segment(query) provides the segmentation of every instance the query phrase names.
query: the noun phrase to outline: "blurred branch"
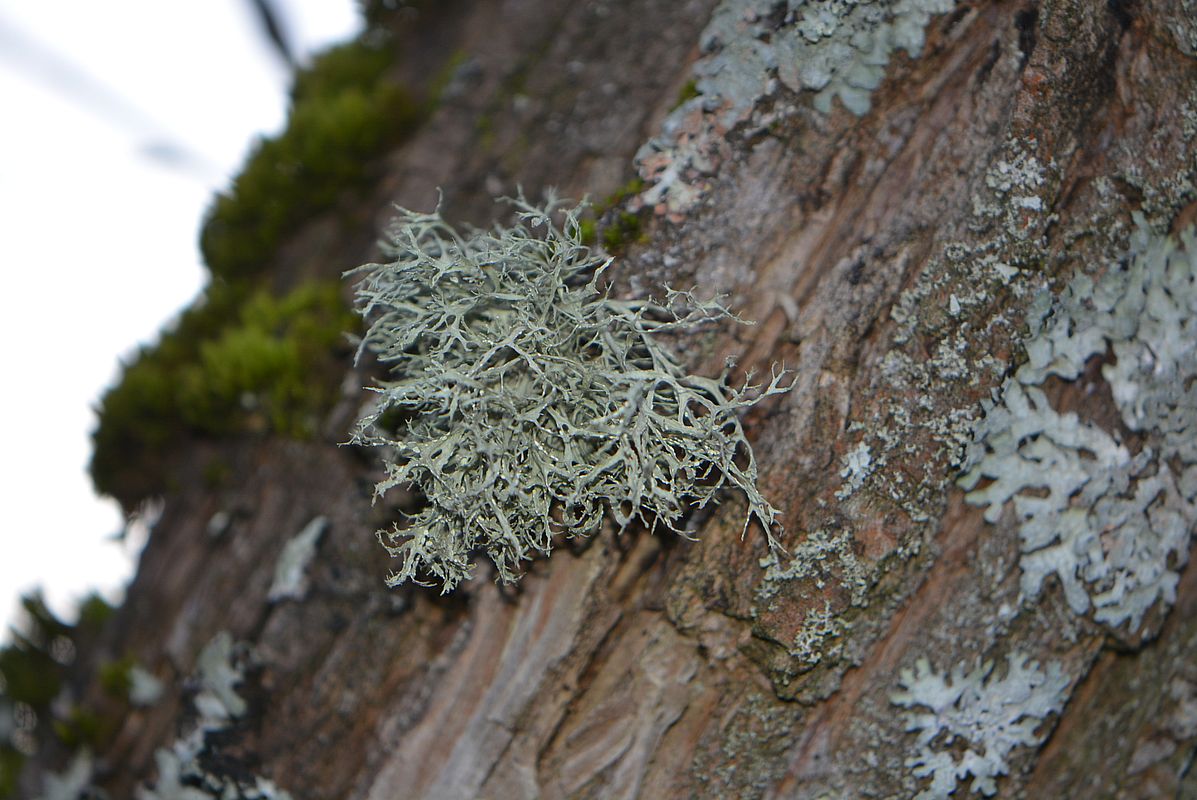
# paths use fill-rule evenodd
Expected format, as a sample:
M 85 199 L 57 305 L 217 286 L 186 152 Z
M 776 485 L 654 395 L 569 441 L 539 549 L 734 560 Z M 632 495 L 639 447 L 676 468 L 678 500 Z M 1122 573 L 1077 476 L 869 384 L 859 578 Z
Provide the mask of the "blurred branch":
M 46 87 L 107 123 L 139 139 L 138 152 L 162 165 L 206 179 L 219 175 L 220 171 L 214 162 L 164 131 L 163 127 L 139 107 L 71 61 L 0 18 L 0 59 L 8 62 L 18 73 L 40 82 Z
M 287 28 L 276 4 L 270 0 L 247 0 L 262 28 L 263 32 L 269 40 L 272 49 L 286 65 L 293 71 L 297 65 L 294 49 L 286 32 Z

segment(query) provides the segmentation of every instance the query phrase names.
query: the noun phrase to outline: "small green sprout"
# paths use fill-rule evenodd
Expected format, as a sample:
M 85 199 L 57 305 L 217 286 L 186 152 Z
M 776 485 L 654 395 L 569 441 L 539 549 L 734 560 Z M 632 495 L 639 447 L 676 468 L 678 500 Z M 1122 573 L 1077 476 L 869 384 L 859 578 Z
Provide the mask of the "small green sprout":
M 779 370 L 765 387 L 728 388 L 726 373 L 718 379 L 688 374 L 659 341 L 658 333 L 688 330 L 732 314 L 716 300 L 700 302 L 689 293 L 668 290 L 664 301 L 613 299 L 602 278 L 612 259 L 598 258 L 582 241 L 581 207 L 569 208 L 552 199 L 541 209 L 520 199 L 513 201 L 518 218 L 513 227 L 458 232 L 439 216 L 402 210 L 392 229 L 391 263 L 366 265 L 348 273 L 364 277 L 357 290 L 358 306 L 369 327 L 358 352 L 372 352 L 392 377 L 374 389 L 379 399 L 353 430 L 351 443 L 383 448 L 386 477 L 376 485 L 376 499 L 397 486 L 415 486 L 429 503 L 404 525 L 378 532 L 383 545 L 399 562 L 387 585 L 433 578 L 446 593 L 473 574 L 473 550 L 484 550 L 504 582 L 516 581 L 519 561 L 550 552 L 554 536 L 593 534 L 606 513 L 622 530 L 634 521 L 686 535 L 680 523 L 688 508 L 706 506 L 728 484 L 743 492 L 749 504 L 745 526 L 756 517 L 774 546 L 771 529 L 780 513 L 758 491 L 756 464 L 738 415 L 765 397 L 787 391 Z

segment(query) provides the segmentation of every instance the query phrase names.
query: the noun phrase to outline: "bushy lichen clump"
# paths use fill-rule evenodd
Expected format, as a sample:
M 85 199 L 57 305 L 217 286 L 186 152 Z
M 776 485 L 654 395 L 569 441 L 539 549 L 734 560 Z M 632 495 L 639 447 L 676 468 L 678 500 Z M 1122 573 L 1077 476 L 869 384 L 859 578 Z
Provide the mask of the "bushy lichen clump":
M 688 374 L 659 341 L 656 334 L 687 329 L 730 315 L 717 301 L 700 302 L 687 293 L 669 291 L 664 301 L 613 299 L 601 281 L 610 261 L 596 258 L 580 239 L 579 208 L 565 209 L 552 201 L 541 210 L 518 200 L 515 226 L 460 234 L 439 216 L 403 211 L 393 229 L 393 262 L 360 267 L 359 308 L 370 325 L 361 345 L 387 367 L 394 379 L 377 387 L 378 401 L 355 429 L 353 442 L 388 448 L 386 478 L 377 485 L 378 496 L 393 487 L 412 484 L 426 495 L 429 505 L 405 525 L 379 535 L 400 564 L 388 581 L 393 585 L 430 574 L 447 592 L 473 573 L 472 551 L 479 547 L 495 562 L 500 579 L 514 581 L 519 560 L 550 551 L 554 534 L 581 535 L 592 533 L 607 512 L 622 529 L 635 520 L 677 531 L 688 505 L 707 505 L 728 484 L 746 494 L 749 514 L 769 532 L 778 514 L 756 488 L 756 467 L 737 414 L 763 397 L 785 391 L 779 372 L 760 393 L 748 385 L 730 390 L 723 380 Z M 399 413 L 406 419 L 395 433 L 379 422 Z

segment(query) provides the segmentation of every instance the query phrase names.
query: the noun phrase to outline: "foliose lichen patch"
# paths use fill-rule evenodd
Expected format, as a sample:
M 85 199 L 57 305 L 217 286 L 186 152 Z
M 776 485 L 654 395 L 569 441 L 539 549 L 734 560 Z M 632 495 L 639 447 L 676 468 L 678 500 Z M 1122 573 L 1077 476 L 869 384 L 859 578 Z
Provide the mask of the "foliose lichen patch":
M 1177 46 L 1184 54 L 1190 57 L 1197 57 L 1197 0 L 1181 0 L 1180 4 L 1183 13 L 1175 15 L 1169 20 L 1168 24 Z
M 1177 240 L 1154 233 L 1141 216 L 1136 216 L 1137 228 L 1123 263 L 1111 266 L 1098 280 L 1081 273 L 1056 302 L 1044 296 L 1032 307 L 1026 361 L 1000 391 L 977 427 L 962 480 L 970 503 L 986 507 L 985 519 L 996 523 L 1007 503 L 1012 503 L 1021 542 L 1022 594 L 1025 600 L 1039 596 L 1046 576 L 1057 576 L 1072 610 L 1080 615 L 1094 609 L 1094 619 L 1114 629 L 1126 623 L 1133 634 L 1156 602 L 1171 606 L 1197 517 L 1197 240 L 1191 228 Z M 1109 353 L 1102 372 L 1125 427 L 1143 437 L 1144 445 L 1136 455 L 1120 440 L 1120 433 L 1056 410 L 1038 387 L 1050 376 L 1075 381 L 1091 358 Z
M 273 581 L 267 596 L 268 602 L 278 602 L 286 599 L 301 600 L 306 596 L 308 590 L 307 567 L 315 555 L 319 541 L 330 524 L 325 516 L 316 516 L 303 529 L 286 543 L 276 562 Z
M 843 0 L 789 0 L 779 3 L 772 0 L 722 0 L 699 41 L 703 55 L 694 66 L 696 96 L 677 107 L 663 125 L 662 134 L 642 147 L 636 158 L 641 176 L 652 185 L 640 197 L 642 203 L 662 206 L 673 214 L 683 213 L 700 199 L 704 181 L 727 155 L 725 133 L 738 126 L 765 127 L 770 121 L 770 113 L 755 114 L 757 102 L 783 87 L 797 93 L 813 92 L 813 105 L 820 113 L 830 113 L 836 98 L 853 114 L 862 115 L 871 108 L 870 96 L 884 78 L 886 67 L 896 50 L 918 57 L 924 44 L 924 30 L 931 16 L 951 11 L 955 0 L 882 0 L 878 2 Z
M 1037 747 L 1043 739 L 1037 730 L 1045 719 L 1062 709 L 1070 681 L 1060 665 L 1052 662 L 1045 670 L 1023 653 L 1008 654 L 1006 674 L 999 678 L 993 676 L 993 661 L 977 664 L 971 669 L 959 662 L 948 675 L 936 672 L 927 658 L 919 658 L 914 668 L 900 671 L 900 690 L 891 695 L 891 703 L 911 710 L 906 719 L 906 730 L 918 733 L 918 752 L 905 762 L 917 778 L 931 779 L 915 800 L 945 800 L 957 792 L 958 783 L 971 777 L 970 792 L 991 796 L 997 793 L 996 778 L 1009 773 L 1008 759 L 1016 747 Z M 963 752 L 956 742 L 963 742 Z
M 753 611 L 756 616 L 777 611 L 779 602 L 786 606 L 796 600 L 794 596 L 778 597 L 787 586 L 807 607 L 790 641 L 783 643 L 799 669 L 808 669 L 830 658 L 839 657 L 841 648 L 834 643 L 850 630 L 850 624 L 843 616 L 848 607 L 863 607 L 867 602 L 868 593 L 873 581 L 873 569 L 855 554 L 852 536 L 846 532 L 833 535 L 821 529 L 811 533 L 794 549 L 785 566 L 777 552 L 769 552 L 760 562 L 765 574 L 757 589 Z M 822 593 L 832 587 L 843 590 L 848 596 L 834 603 Z
M 210 769 L 206 766 L 212 757 L 213 735 L 223 733 L 248 712 L 248 704 L 236 688 L 243 682 L 250 651 L 246 645 L 235 642 L 227 631 L 221 631 L 207 644 L 198 657 L 192 682 L 197 691 L 193 703 L 197 718 L 187 733 L 167 748 L 159 748 L 154 754 L 157 773 L 153 786 L 139 786 L 136 791 L 137 800 L 291 800 L 291 795 L 263 777 L 246 774 L 235 778 Z

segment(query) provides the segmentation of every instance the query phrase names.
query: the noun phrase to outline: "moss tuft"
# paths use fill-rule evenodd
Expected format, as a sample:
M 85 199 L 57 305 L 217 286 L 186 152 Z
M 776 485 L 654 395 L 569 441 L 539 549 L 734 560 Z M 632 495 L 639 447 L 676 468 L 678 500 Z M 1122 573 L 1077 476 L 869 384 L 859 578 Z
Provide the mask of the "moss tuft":
M 610 253 L 621 253 L 629 244 L 640 240 L 642 235 L 640 217 L 629 212 L 620 212 L 608 226 L 603 230 L 603 242 L 605 247 Z
M 280 299 L 264 290 L 268 266 L 283 241 L 313 217 L 337 206 L 350 190 L 369 179 L 371 163 L 406 136 L 427 114 L 435 100 L 420 101 L 389 78 L 395 54 L 390 36 L 380 24 L 372 24 L 358 40 L 328 50 L 294 79 L 288 125 L 280 135 L 260 140 L 228 191 L 217 196 L 208 211 L 201 235 L 201 250 L 214 279 L 202 297 L 154 346 L 142 348 L 101 402 L 90 471 L 97 489 L 132 508 L 140 498 L 169 489 L 168 456 L 186 437 L 268 432 L 307 437 L 335 394 L 340 373 L 333 355 L 343 331 L 353 327 L 333 285 L 309 286 Z M 203 476 L 209 485 L 220 483 L 221 477 L 210 469 Z M 450 58 L 445 75 L 461 60 Z
M 579 221 L 579 240 L 583 245 L 592 246 L 598 242 L 601 234 L 602 243 L 609 252 L 620 255 L 630 243 L 643 241 L 645 237 L 640 216 L 626 211 L 616 211 L 627 199 L 640 193 L 645 185 L 641 178 L 636 177 L 592 207 L 584 210 L 584 215 Z
M 166 333 L 155 347 L 143 349 L 125 369 L 122 380 L 101 399 L 91 471 L 97 490 L 113 496 L 129 507 L 146 496 L 165 490 L 165 470 L 171 448 L 187 436 L 218 436 L 269 431 L 300 437 L 313 434 L 320 416 L 334 401 L 344 331 L 354 328 L 354 319 L 342 301 L 336 283 L 313 283 L 302 286 L 280 299 L 261 291 L 249 295 L 220 284 L 211 287 L 204 301 L 186 312 L 175 329 Z
M 0 748 L 0 799 L 15 796 L 18 780 L 24 761 L 24 757 L 14 749 L 5 746 Z
M 112 717 L 102 717 L 93 710 L 79 706 L 74 706 L 69 711 L 65 718 L 53 720 L 53 729 L 56 736 L 70 751 L 86 747 L 94 751 L 102 748 L 113 736 L 118 720 Z
M 361 39 L 330 49 L 296 77 L 287 129 L 277 137 L 261 139 L 229 191 L 218 196 L 209 210 L 201 236 L 201 250 L 213 275 L 232 282 L 261 273 L 285 236 L 314 215 L 334 206 L 342 192 L 365 179 L 370 161 L 410 132 L 424 116 L 424 108 L 406 91 L 385 76 L 393 56 L 389 50 Z
M 123 700 L 127 698 L 132 687 L 132 677 L 131 672 L 136 663 L 131 656 L 127 656 L 117 660 L 104 662 L 100 667 L 98 674 L 100 685 L 106 694 L 116 699 Z
M 116 610 L 114 606 L 109 603 L 99 593 L 93 592 L 86 596 L 80 604 L 77 627 L 84 630 L 97 631 L 101 629 L 114 614 Z
M 697 87 L 697 79 L 691 79 L 684 84 L 679 91 L 673 107 L 671 111 L 683 105 L 688 101 L 701 95 Z
M 63 685 L 64 664 L 75 650 L 71 641 L 72 627 L 58 619 L 45 604 L 38 591 L 21 598 L 24 615 L 22 622 L 10 630 L 10 641 L 0 648 L 0 720 L 11 725 L 24 707 L 32 711 L 16 729 L 10 728 L 0 739 L 0 799 L 15 796 L 19 777 L 25 758 L 23 752 L 32 752 L 36 746 L 38 719 L 50 717 L 50 707 Z

